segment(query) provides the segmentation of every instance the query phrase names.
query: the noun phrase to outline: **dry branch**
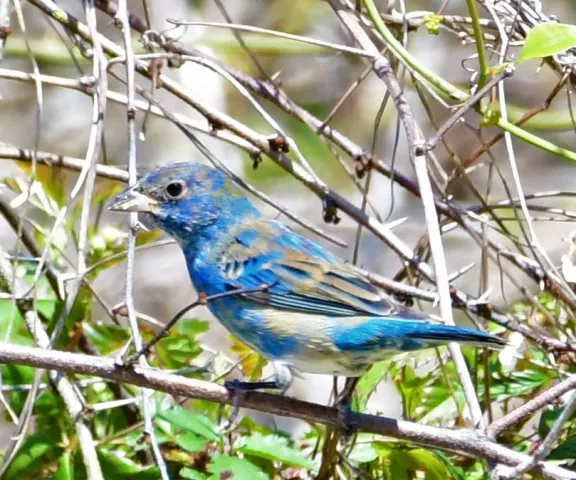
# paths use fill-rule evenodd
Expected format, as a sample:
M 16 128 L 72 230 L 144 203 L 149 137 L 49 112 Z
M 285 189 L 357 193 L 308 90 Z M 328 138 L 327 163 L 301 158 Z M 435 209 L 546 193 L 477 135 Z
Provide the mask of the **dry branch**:
M 187 398 L 202 399 L 230 405 L 234 402 L 233 396 L 222 386 L 205 381 L 187 378 L 160 370 L 119 365 L 112 359 L 73 353 L 22 346 L 0 342 L 0 363 L 24 365 L 63 372 L 96 376 L 117 382 L 127 383 Z M 352 413 L 350 419 L 358 431 L 382 435 L 414 443 L 431 448 L 437 448 L 474 458 L 484 459 L 510 466 L 515 466 L 528 460 L 528 456 L 497 444 L 487 436 L 479 432 L 467 429 L 454 429 L 440 428 L 366 414 Z M 267 413 L 294 418 L 335 427 L 340 424 L 338 409 L 279 395 L 249 391 L 241 398 L 241 406 Z M 545 479 L 560 479 L 575 478 L 574 472 L 549 464 L 545 463 L 540 466 L 540 472 Z

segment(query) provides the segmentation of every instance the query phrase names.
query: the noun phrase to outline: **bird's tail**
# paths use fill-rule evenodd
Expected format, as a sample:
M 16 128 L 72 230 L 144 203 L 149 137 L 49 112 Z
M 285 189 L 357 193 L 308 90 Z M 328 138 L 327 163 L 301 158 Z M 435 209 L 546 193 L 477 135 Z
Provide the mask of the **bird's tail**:
M 401 319 L 396 327 L 408 337 L 416 340 L 432 342 L 435 344 L 443 344 L 451 342 L 455 342 L 487 347 L 492 348 L 501 348 L 508 344 L 506 341 L 482 331 L 469 328 L 447 325 L 438 322 L 442 320 L 439 317 L 431 316 L 429 314 L 405 307 L 399 307 L 397 314 Z M 436 320 L 433 322 L 429 321 L 432 319 Z
M 405 336 L 421 342 L 427 342 L 442 344 L 451 342 L 455 342 L 487 347 L 492 348 L 502 348 L 508 343 L 504 340 L 488 333 L 473 329 L 455 326 L 436 324 L 421 324 L 419 325 L 413 325 L 412 329 L 406 329 Z
M 452 342 L 464 343 L 476 346 L 484 346 L 492 348 L 499 348 L 505 346 L 507 342 L 488 333 L 468 328 L 432 323 L 426 321 L 376 317 L 367 319 L 361 323 L 356 321 L 354 325 L 341 323 L 333 329 L 332 333 L 336 345 L 340 350 L 363 351 L 372 351 L 376 349 L 402 351 L 411 351 L 443 345 Z

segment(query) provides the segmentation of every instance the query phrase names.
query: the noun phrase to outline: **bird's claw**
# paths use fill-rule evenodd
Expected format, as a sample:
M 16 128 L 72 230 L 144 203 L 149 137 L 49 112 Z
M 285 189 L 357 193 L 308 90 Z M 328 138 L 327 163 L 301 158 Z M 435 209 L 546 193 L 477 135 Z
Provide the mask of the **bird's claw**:
M 272 381 L 248 382 L 234 379 L 234 380 L 225 381 L 224 386 L 228 391 L 232 399 L 232 411 L 228 420 L 221 428 L 221 433 L 227 433 L 235 428 L 240 408 L 246 392 L 251 391 L 266 390 L 270 389 L 279 390 L 283 390 L 283 385 L 276 380 Z
M 238 388 L 240 383 L 248 383 L 235 380 L 230 381 L 226 381 L 224 385 L 230 394 L 232 398 L 232 410 L 228 419 L 220 429 L 221 433 L 224 434 L 228 433 L 233 430 L 236 426 L 239 412 L 246 390 L 247 389 Z
M 350 436 L 356 433 L 358 427 L 356 423 L 352 418 L 351 401 L 351 397 L 346 395 L 345 395 L 337 401 L 336 406 L 338 413 L 338 427 L 342 432 L 346 436 Z

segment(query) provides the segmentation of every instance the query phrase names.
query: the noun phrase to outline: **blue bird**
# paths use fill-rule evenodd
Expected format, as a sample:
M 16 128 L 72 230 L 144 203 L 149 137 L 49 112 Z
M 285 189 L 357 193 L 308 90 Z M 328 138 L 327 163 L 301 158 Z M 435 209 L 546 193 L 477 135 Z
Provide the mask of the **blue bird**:
M 208 308 L 231 333 L 269 360 L 302 372 L 353 377 L 360 377 L 376 362 L 395 354 L 438 346 L 451 342 L 493 347 L 504 345 L 504 341 L 483 332 L 434 322 L 428 315 L 401 305 L 377 288 L 354 266 L 346 263 L 315 242 L 293 231 L 283 224 L 262 215 L 238 186 L 219 170 L 198 163 L 182 162 L 161 167 L 149 173 L 136 184 L 115 198 L 110 210 L 147 213 L 154 224 L 177 240 L 183 251 L 192 283 L 197 291 L 209 296 L 240 290 L 239 294 L 232 294 L 208 301 Z

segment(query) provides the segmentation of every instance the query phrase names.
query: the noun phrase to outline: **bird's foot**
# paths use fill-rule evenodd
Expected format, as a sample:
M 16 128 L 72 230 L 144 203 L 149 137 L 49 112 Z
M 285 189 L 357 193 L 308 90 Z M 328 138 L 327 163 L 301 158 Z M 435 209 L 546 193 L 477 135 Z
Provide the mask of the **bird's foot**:
M 221 429 L 222 433 L 228 433 L 236 427 L 240 408 L 245 396 L 246 392 L 253 391 L 273 389 L 274 390 L 282 390 L 283 385 L 276 381 L 247 382 L 239 380 L 233 380 L 224 382 L 224 385 L 232 397 L 232 410 L 228 420 Z
M 344 436 L 351 436 L 357 432 L 357 425 L 353 418 L 353 412 L 351 408 L 351 396 L 347 395 L 343 395 L 336 403 L 336 407 L 338 412 L 338 428 L 340 429 Z
M 223 425 L 220 429 L 223 434 L 227 433 L 233 430 L 236 426 L 238 418 L 239 411 L 245 395 L 246 389 L 238 388 L 240 383 L 250 383 L 248 382 L 243 382 L 236 380 L 224 382 L 225 387 L 229 393 L 232 398 L 232 410 L 228 419 Z
M 236 393 L 239 391 L 247 392 L 245 391 L 253 391 L 269 389 L 279 390 L 283 390 L 283 385 L 276 380 L 269 381 L 265 381 L 249 382 L 238 380 L 231 380 L 224 383 L 225 388 L 230 391 Z
M 274 390 L 279 390 L 281 394 L 284 394 L 291 385 L 293 377 L 292 373 L 289 367 L 282 363 L 277 361 L 272 362 L 272 364 L 274 371 L 272 375 L 268 378 L 271 380 L 257 381 L 245 381 L 237 380 L 225 381 L 224 386 L 230 391 L 250 391 L 265 390 L 269 389 Z
M 343 390 L 336 401 L 336 407 L 338 411 L 338 426 L 345 436 L 352 436 L 357 430 L 357 425 L 353 420 L 351 405 L 354 391 L 359 379 L 356 377 L 346 378 L 346 382 Z
M 224 425 L 223 430 L 227 432 L 234 428 L 239 412 L 243 400 L 246 392 L 262 390 L 279 390 L 280 394 L 284 394 L 292 383 L 292 374 L 289 368 L 281 363 L 273 362 L 274 373 L 272 380 L 249 382 L 238 380 L 225 381 L 224 385 L 232 397 L 232 410 L 228 422 Z

